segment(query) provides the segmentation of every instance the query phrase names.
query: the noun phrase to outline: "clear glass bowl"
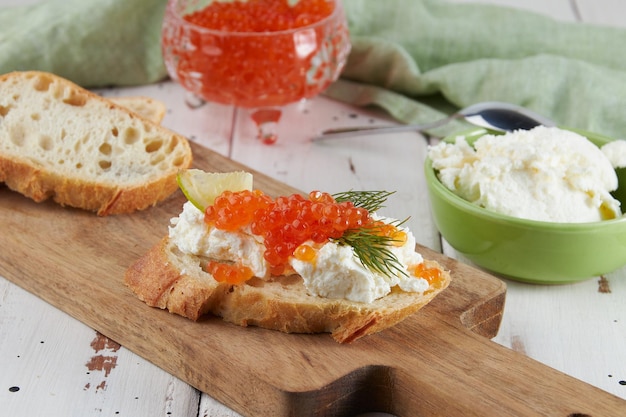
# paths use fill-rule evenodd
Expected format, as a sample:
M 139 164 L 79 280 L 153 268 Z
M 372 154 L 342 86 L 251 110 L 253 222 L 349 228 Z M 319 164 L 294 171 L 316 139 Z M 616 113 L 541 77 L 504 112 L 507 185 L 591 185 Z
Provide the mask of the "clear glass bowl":
M 334 7 L 332 13 L 321 20 L 291 29 L 268 31 L 229 31 L 210 29 L 191 22 L 190 16 L 221 1 L 169 0 L 163 22 L 162 39 L 163 56 L 169 75 L 191 93 L 203 100 L 253 109 L 251 118 L 260 126 L 259 135 L 265 143 L 273 143 L 276 139 L 275 133 L 264 130 L 267 123 L 276 123 L 281 116 L 280 107 L 317 95 L 338 78 L 347 58 L 350 48 L 349 34 L 344 12 L 340 0 L 325 0 Z M 237 0 L 236 4 L 243 4 L 247 0 Z

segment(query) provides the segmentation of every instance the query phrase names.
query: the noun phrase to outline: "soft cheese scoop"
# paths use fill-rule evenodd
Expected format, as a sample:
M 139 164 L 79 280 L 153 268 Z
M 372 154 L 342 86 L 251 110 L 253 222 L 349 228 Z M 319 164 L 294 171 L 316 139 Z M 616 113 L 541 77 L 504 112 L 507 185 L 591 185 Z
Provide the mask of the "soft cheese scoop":
M 441 181 L 445 186 L 466 200 L 493 211 L 520 218 L 554 222 L 591 222 L 621 217 L 620 202 L 609 194 L 617 188 L 618 180 L 612 162 L 606 154 L 583 136 L 570 131 L 540 126 L 528 131 L 520 130 L 502 135 L 486 135 L 478 139 L 472 147 L 460 136 L 455 143 L 443 142 L 429 149 L 429 155 Z M 621 161 L 626 143 L 616 143 L 609 152 L 616 165 Z

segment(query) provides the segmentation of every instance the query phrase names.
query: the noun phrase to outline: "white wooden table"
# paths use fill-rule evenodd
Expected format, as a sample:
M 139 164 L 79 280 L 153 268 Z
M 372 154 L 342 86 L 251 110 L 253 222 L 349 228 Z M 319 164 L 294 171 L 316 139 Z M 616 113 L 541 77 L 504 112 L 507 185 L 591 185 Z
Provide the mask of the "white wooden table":
M 8 281 L 0 276 L 0 414 L 10 416 L 217 416 L 222 417 L 239 415 L 224 406 Z M 147 95 L 166 102 L 170 108 L 162 124 L 220 153 L 301 190 L 319 189 L 331 192 L 353 189 L 374 189 L 397 190 L 383 211 L 397 217 L 411 216 L 409 225 L 420 243 L 456 258 L 455 251 L 443 242 L 431 221 L 422 169 L 427 143 L 418 133 L 397 134 L 392 137 L 374 136 L 348 139 L 325 145 L 313 145 L 307 139 L 325 127 L 391 122 L 383 114 L 349 107 L 321 96 L 309 102 L 304 110 L 300 104 L 287 108 L 279 132 L 281 139 L 275 146 L 263 146 L 254 139 L 254 128 L 244 110 L 212 104 L 193 110 L 184 106 L 182 89 L 169 81 L 152 86 L 104 91 L 105 95 Z M 626 400 L 626 268 L 600 279 L 596 278 L 574 285 L 554 286 L 535 286 L 509 281 L 506 309 L 499 334 L 494 341 Z M 494 3 L 526 8 L 564 20 L 626 26 L 626 3 L 622 0 L 489 0 Z M 4 0 L 0 5 L 17 2 Z

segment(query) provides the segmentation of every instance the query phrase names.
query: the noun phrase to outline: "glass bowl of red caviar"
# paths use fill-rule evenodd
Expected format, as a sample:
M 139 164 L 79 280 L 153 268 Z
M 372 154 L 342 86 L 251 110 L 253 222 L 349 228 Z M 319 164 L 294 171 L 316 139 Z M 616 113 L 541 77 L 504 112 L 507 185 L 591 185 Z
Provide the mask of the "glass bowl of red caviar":
M 281 115 L 281 107 L 316 96 L 338 78 L 348 56 L 350 44 L 346 19 L 340 0 L 169 0 L 163 22 L 162 37 L 162 51 L 169 75 L 197 99 L 250 109 L 252 119 L 259 128 L 258 138 L 269 145 L 277 140 L 276 127 Z

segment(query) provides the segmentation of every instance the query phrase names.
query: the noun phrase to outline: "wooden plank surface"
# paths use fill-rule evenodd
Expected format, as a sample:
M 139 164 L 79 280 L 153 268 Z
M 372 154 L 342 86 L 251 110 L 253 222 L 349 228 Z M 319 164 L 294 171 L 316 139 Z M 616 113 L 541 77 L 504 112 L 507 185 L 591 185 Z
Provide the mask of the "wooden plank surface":
M 428 415 L 485 415 L 486 411 L 501 410 L 502 415 L 568 415 L 575 413 L 610 416 L 626 405 L 624 401 L 499 346 L 487 339 L 496 333 L 504 305 L 505 287 L 502 281 L 466 265 L 424 248 L 419 248 L 427 256 L 438 260 L 451 270 L 454 280 L 449 289 L 420 312 L 394 328 L 346 346 L 338 344 L 327 335 L 289 335 L 257 328 L 240 328 L 210 317 L 197 323 L 144 305 L 123 285 L 122 277 L 126 267 L 166 233 L 169 219 L 180 211 L 184 199 L 179 192 L 163 204 L 146 211 L 129 215 L 99 218 L 90 213 L 61 207 L 53 203 L 36 204 L 6 189 L 0 190 L 0 222 L 5 232 L 1 236 L 0 274 L 93 328 L 172 374 L 245 415 L 254 416 L 352 415 L 373 409 L 391 412 L 399 416 Z M 223 172 L 243 167 L 204 148 L 194 145 L 198 168 Z M 290 193 L 293 189 L 257 173 L 256 185 L 272 195 Z M 35 263 L 30 257 L 37 254 Z

